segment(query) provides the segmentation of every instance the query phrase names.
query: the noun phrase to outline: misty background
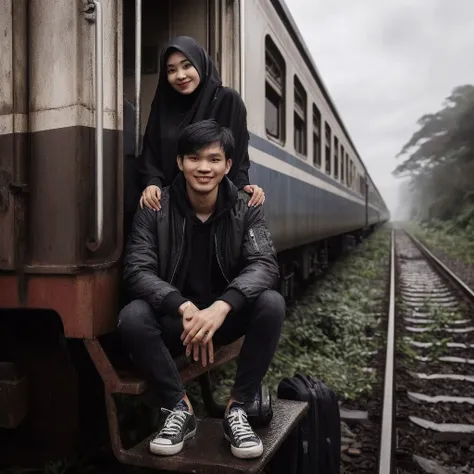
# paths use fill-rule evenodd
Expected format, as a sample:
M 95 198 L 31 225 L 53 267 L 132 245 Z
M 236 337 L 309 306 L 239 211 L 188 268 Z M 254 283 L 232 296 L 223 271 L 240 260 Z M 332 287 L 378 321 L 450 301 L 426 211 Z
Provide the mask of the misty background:
M 287 5 L 299 28 L 327 87 L 360 154 L 391 212 L 393 219 L 408 218 L 407 180 L 396 178 L 391 172 L 409 156 L 395 157 L 419 128 L 417 121 L 425 114 L 434 113 L 443 108 L 443 102 L 457 86 L 474 83 L 474 0 L 383 0 L 330 0 L 286 0 Z

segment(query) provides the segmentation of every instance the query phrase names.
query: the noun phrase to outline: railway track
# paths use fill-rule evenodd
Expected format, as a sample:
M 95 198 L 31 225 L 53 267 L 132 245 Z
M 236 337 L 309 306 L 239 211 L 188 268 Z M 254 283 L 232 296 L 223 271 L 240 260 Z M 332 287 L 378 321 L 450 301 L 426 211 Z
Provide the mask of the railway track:
M 437 474 L 474 473 L 474 323 L 473 319 L 474 293 L 420 243 L 401 230 L 394 230 L 392 236 L 390 299 L 387 329 L 387 343 L 385 365 L 384 391 L 380 432 L 380 444 L 378 474 L 399 474 L 432 473 Z

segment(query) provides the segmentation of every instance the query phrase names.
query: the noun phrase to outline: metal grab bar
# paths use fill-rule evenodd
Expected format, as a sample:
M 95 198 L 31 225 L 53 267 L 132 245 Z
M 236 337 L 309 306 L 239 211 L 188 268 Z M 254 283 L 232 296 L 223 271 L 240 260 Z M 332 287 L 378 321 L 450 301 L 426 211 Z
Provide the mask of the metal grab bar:
M 141 78 L 142 50 L 141 46 L 142 42 L 142 0 L 135 0 L 135 105 L 135 157 L 139 157 L 140 151 L 141 117 Z
M 246 12 L 245 5 L 245 0 L 240 0 L 239 7 L 239 30 L 240 38 L 239 53 L 240 59 L 239 63 L 240 67 L 240 95 L 245 102 L 245 97 L 246 93 L 245 88 L 245 76 L 246 72 L 245 67 L 245 53 L 244 55 L 245 47 L 245 30 L 246 26 L 245 21 L 245 16 Z
M 96 143 L 95 152 L 96 190 L 95 209 L 95 221 L 94 238 L 87 243 L 87 247 L 94 252 L 98 250 L 101 246 L 103 241 L 104 217 L 104 199 L 103 176 L 103 164 L 104 160 L 103 145 L 103 115 L 104 111 L 103 90 L 103 14 L 101 0 L 92 0 L 94 4 L 96 13 L 95 30 L 95 51 L 96 59 L 95 63 L 96 83 L 96 126 L 95 135 Z

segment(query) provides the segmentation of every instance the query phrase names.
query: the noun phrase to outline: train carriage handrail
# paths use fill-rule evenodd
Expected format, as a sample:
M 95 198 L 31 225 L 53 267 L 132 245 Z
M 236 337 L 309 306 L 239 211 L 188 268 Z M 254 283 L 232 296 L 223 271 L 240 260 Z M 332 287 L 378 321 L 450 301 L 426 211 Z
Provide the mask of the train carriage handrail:
M 142 0 L 135 0 L 135 105 L 135 157 L 140 156 L 141 115 L 141 91 L 142 47 Z
M 95 71 L 96 89 L 95 106 L 96 118 L 95 137 L 96 141 L 95 146 L 95 170 L 96 174 L 95 199 L 95 215 L 94 238 L 87 243 L 88 250 L 95 252 L 101 247 L 103 240 L 104 218 L 104 201 L 103 168 L 104 157 L 103 148 L 103 115 L 104 111 L 103 88 L 103 16 L 101 0 L 92 0 L 94 4 L 96 16 L 95 23 Z

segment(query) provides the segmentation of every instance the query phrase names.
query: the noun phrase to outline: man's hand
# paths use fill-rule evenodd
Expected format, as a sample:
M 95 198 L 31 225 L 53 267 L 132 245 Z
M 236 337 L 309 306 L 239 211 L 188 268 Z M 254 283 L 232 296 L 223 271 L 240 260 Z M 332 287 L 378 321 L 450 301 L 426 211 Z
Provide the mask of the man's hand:
M 211 338 L 206 344 L 195 343 L 191 343 L 187 345 L 186 351 L 186 355 L 189 356 L 192 351 L 194 361 L 198 361 L 200 355 L 201 359 L 202 367 L 206 367 L 208 360 L 211 365 L 214 361 L 214 353 L 213 342 Z
M 212 339 L 206 344 L 202 345 L 198 342 L 192 344 L 188 344 L 186 350 L 186 356 L 188 357 L 192 354 L 195 361 L 199 361 L 199 355 L 201 355 L 201 360 L 203 367 L 206 367 L 208 359 L 211 364 L 214 362 L 214 355 Z M 188 332 L 194 326 L 193 315 L 200 310 L 190 301 L 187 301 L 180 306 L 178 310 L 179 314 L 183 317 L 183 327 L 185 332 Z
M 188 322 L 183 319 L 183 324 L 184 330 L 181 336 L 181 339 L 186 347 L 186 355 L 189 356 L 193 351 L 193 358 L 197 361 L 199 357 L 199 351 L 201 354 L 201 359 L 204 367 L 207 363 L 207 353 L 209 356 L 209 362 L 213 364 L 213 349 L 212 338 L 217 329 L 222 325 L 227 315 L 232 309 L 230 305 L 223 301 L 217 301 L 209 307 L 203 310 L 194 312 Z
M 188 333 L 194 325 L 193 318 L 195 313 L 199 312 L 199 309 L 191 301 L 187 301 L 181 305 L 178 309 L 179 314 L 182 316 L 182 320 L 184 332 Z M 188 349 L 186 352 L 186 356 L 189 356 Z
M 181 336 L 181 339 L 185 345 L 196 342 L 205 344 L 212 338 L 215 332 L 223 323 L 227 314 L 231 311 L 231 307 L 228 303 L 219 300 L 215 302 L 208 308 L 193 313 L 191 320 L 190 329 L 185 328 Z
M 191 319 L 193 314 L 200 310 L 191 301 L 187 301 L 180 305 L 178 309 L 178 313 L 183 317 L 183 326 L 186 319 L 186 321 L 192 320 Z

